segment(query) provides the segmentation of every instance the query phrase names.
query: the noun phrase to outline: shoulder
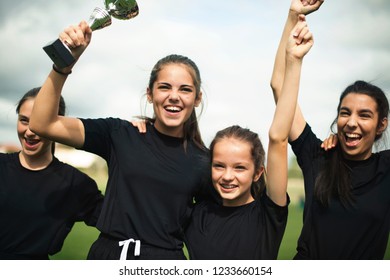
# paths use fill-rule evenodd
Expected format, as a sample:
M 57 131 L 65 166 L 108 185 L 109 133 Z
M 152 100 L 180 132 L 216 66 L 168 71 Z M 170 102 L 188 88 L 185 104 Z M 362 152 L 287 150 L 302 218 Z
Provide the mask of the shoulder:
M 380 151 L 378 154 L 382 157 L 389 160 L 390 158 L 390 150 L 382 150 L 384 151 Z
M 307 122 L 302 132 L 298 137 L 298 138 L 290 142 L 291 145 L 297 145 L 301 143 L 307 139 L 309 137 L 316 137 L 311 127 Z
M 386 168 L 390 169 L 390 150 L 385 150 L 375 154 L 378 157 L 379 163 L 380 166 L 388 167 Z
M 94 180 L 91 178 L 85 173 L 73 166 L 69 164 L 63 162 L 58 159 L 59 158 L 54 157 L 52 162 L 49 167 L 50 167 L 57 170 L 60 174 L 63 174 L 63 176 L 70 176 L 74 178 L 75 179 L 83 179 Z
M 202 147 L 198 146 L 195 142 L 191 140 L 192 141 L 188 141 L 189 145 L 189 152 L 196 157 L 201 159 L 204 160 L 209 163 L 210 161 L 210 152 L 208 148 L 206 146 Z
M 85 118 L 80 118 L 81 121 L 86 128 L 92 127 L 96 127 L 105 128 L 103 127 L 110 128 L 117 128 L 121 126 L 127 126 L 130 124 L 129 121 L 123 120 L 122 119 L 109 117 L 110 118 L 101 118 L 93 119 L 89 118 L 83 119 Z
M 324 151 L 321 147 L 321 145 L 322 141 L 315 135 L 311 128 L 309 124 L 306 124 L 305 128 L 296 140 L 290 142 L 293 151 L 297 156 L 305 154 L 309 154 L 318 155 L 318 153 L 323 153 Z
M 266 207 L 278 209 L 286 209 L 290 203 L 290 198 L 287 192 L 286 195 L 286 204 L 285 206 L 281 206 L 277 204 L 270 198 L 268 196 L 265 190 L 260 197 L 255 201 L 257 201 L 257 205 L 261 205 Z
M 0 163 L 3 164 L 8 163 L 12 161 L 17 160 L 18 158 L 19 153 L 17 152 L 13 153 L 0 153 Z
M 7 156 L 8 158 L 7 154 L 3 153 L 0 153 L 0 162 L 2 163 L 7 161 Z
M 86 142 L 93 141 L 97 141 L 97 139 L 103 140 L 108 138 L 115 137 L 119 137 L 123 136 L 127 137 L 130 135 L 140 135 L 138 129 L 132 125 L 129 121 L 117 118 L 101 118 L 97 119 L 80 119 L 83 123 L 86 136 Z
M 204 213 L 208 214 L 207 213 L 215 212 L 216 210 L 219 206 L 218 204 L 212 201 L 206 199 L 196 203 L 194 206 L 193 212 L 193 216 L 203 215 Z

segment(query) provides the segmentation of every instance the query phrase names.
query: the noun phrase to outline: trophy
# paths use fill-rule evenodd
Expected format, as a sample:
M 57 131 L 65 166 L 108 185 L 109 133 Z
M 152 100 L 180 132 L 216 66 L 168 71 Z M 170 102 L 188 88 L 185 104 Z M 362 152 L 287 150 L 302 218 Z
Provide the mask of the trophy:
M 125 20 L 133 18 L 138 15 L 139 11 L 138 6 L 135 0 L 105 0 L 105 8 L 96 7 L 93 11 L 89 19 L 88 23 L 92 31 L 98 30 L 110 25 L 111 23 L 111 16 L 117 19 Z M 75 58 L 72 56 L 71 51 L 67 45 L 63 43 L 60 39 L 56 39 L 56 40 L 50 43 L 43 47 L 44 50 L 58 68 L 64 68 L 69 66 L 75 62 Z

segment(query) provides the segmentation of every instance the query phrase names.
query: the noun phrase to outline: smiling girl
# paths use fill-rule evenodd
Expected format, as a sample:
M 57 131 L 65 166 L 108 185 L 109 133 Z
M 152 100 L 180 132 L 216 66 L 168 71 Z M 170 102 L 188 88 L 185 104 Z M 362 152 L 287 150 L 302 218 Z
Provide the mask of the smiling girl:
M 58 70 L 55 64 L 37 97 L 30 123 L 31 130 L 47 138 L 97 154 L 107 161 L 109 175 L 104 204 L 97 226 L 101 233 L 89 252 L 88 259 L 186 259 L 183 250 L 183 236 L 184 226 L 189 219 L 194 198 L 203 195 L 203 189 L 209 186 L 206 182 L 209 177 L 209 154 L 203 143 L 199 131 L 195 108 L 200 105 L 202 98 L 200 73 L 194 62 L 185 56 L 170 55 L 159 60 L 152 70 L 147 91 L 147 100 L 153 105 L 154 117 L 150 120 L 146 134 L 140 134 L 128 121 L 115 118 L 93 119 L 82 119 L 67 117 L 58 117 L 56 113 L 63 86 L 73 66 Z M 60 35 L 60 39 L 68 45 L 77 60 L 90 43 L 92 32 L 86 22 L 82 21 L 79 25 L 66 28 Z
M 190 223 L 186 231 L 187 243 L 191 259 L 276 259 L 287 221 L 289 199 L 286 191 L 287 187 L 287 156 L 288 136 L 294 116 L 298 93 L 302 62 L 303 58 L 310 49 L 313 43 L 312 35 L 309 31 L 303 14 L 290 35 L 286 43 L 286 69 L 281 97 L 276 107 L 273 121 L 269 130 L 269 141 L 266 173 L 265 169 L 265 152 L 257 134 L 247 129 L 236 126 L 232 126 L 218 132 L 210 146 L 212 170 L 212 184 L 221 197 L 222 205 L 209 201 L 204 201 L 196 204 Z M 267 172 L 267 180 L 264 179 Z
M 59 161 L 54 155 L 55 143 L 48 139 L 40 137 L 29 129 L 30 118 L 36 96 L 40 88 L 34 88 L 27 92 L 18 103 L 16 110 L 18 115 L 17 124 L 17 131 L 21 147 L 20 152 L 7 154 L 0 153 L 0 259 L 48 259 L 52 255 L 60 251 L 64 241 L 76 221 L 82 221 L 91 226 L 95 226 L 102 206 L 103 197 L 96 184 L 90 177 L 73 167 Z M 61 97 L 56 114 L 65 115 L 65 102 Z
M 305 119 L 299 107 L 297 108 L 289 137 L 291 146 L 304 175 L 305 199 L 303 226 L 298 242 L 297 254 L 294 259 L 383 259 L 389 235 L 390 221 L 390 151 L 386 150 L 376 153 L 372 152 L 374 143 L 381 138 L 388 125 L 389 104 L 385 94 L 381 89 L 374 85 L 364 81 L 356 81 L 345 89 L 341 95 L 337 109 L 337 116 L 333 124 L 336 124 L 338 144 L 336 148 L 328 151 L 322 149 L 322 141 L 318 139 Z M 299 18 L 291 9 L 275 63 L 274 72 L 271 83 L 276 103 L 280 101 L 284 75 L 284 42 L 293 23 Z M 327 148 L 328 144 L 323 145 Z

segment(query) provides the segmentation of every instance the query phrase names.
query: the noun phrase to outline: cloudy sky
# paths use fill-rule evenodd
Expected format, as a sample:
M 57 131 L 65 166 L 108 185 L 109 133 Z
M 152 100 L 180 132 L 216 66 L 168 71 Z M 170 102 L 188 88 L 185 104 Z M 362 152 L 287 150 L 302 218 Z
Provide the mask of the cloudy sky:
M 140 12 L 136 18 L 126 21 L 114 19 L 111 26 L 94 32 L 91 44 L 74 69 L 63 91 L 68 108 L 68 115 L 80 117 L 104 117 L 111 116 L 129 119 L 146 111 L 150 115 L 150 108 L 145 105 L 144 95 L 150 71 L 157 60 L 166 55 L 176 53 L 188 56 L 196 62 L 202 74 L 205 106 L 200 119 L 201 132 L 207 145 L 217 131 L 229 125 L 238 124 L 251 129 L 259 133 L 263 141 L 267 144 L 267 132 L 272 119 L 274 107 L 271 90 L 269 86 L 275 54 L 291 0 L 196 0 L 138 0 Z M 315 45 L 305 59 L 299 100 L 304 114 L 318 136 L 325 137 L 329 132 L 329 125 L 334 118 L 339 95 L 346 86 L 357 79 L 372 81 L 390 94 L 390 0 L 326 0 L 320 10 L 307 18 L 315 39 Z M 0 5 L 0 35 L 2 39 L 0 58 L 0 143 L 18 143 L 15 130 L 16 119 L 15 105 L 21 96 L 31 88 L 42 84 L 50 70 L 52 63 L 41 48 L 56 38 L 62 29 L 83 19 L 88 19 L 94 7 L 103 5 L 103 0 L 28 0 L 3 0 Z

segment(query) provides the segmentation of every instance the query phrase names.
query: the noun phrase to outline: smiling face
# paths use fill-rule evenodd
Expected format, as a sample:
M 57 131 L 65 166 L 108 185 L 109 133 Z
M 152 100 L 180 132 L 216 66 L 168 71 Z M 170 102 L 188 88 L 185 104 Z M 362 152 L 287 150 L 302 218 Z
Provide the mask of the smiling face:
M 185 121 L 187 121 L 196 107 L 201 103 L 201 93 L 196 97 L 196 90 L 190 70 L 186 65 L 170 63 L 166 65 L 159 71 L 158 76 L 153 85 L 153 89 L 148 88 L 147 95 L 148 101 L 153 103 L 154 112 L 156 119 L 154 124 L 157 130 L 164 134 L 176 137 L 183 137 L 183 128 Z
M 254 163 L 251 154 L 251 145 L 247 142 L 238 140 L 234 138 L 223 138 L 216 143 L 213 150 L 212 169 L 212 181 L 215 188 L 222 198 L 223 204 L 225 206 L 239 206 L 255 201 L 251 194 L 251 190 L 252 182 L 258 180 L 262 173 L 263 169 L 255 171 Z
M 344 97 L 340 105 L 340 108 L 337 120 L 337 126 L 338 136 L 345 158 L 352 160 L 363 160 L 369 158 L 372 153 L 372 148 L 377 135 L 379 135 L 383 132 L 387 125 L 387 119 L 379 120 L 377 105 L 376 101 L 371 97 L 365 94 L 355 93 L 350 93 Z
M 50 162 L 52 156 L 51 151 L 51 147 L 53 142 L 45 139 L 41 138 L 32 132 L 29 128 L 29 122 L 34 102 L 35 99 L 29 98 L 21 105 L 19 110 L 17 124 L 17 132 L 19 140 L 21 144 L 22 148 L 20 155 L 22 162 L 31 162 L 32 160 L 42 162 L 47 160 Z

